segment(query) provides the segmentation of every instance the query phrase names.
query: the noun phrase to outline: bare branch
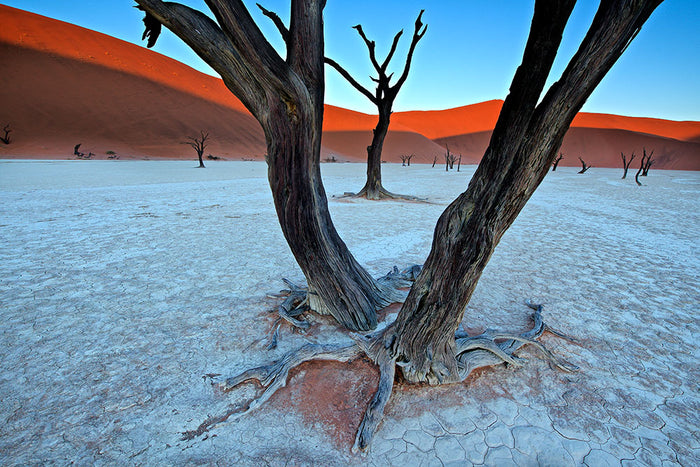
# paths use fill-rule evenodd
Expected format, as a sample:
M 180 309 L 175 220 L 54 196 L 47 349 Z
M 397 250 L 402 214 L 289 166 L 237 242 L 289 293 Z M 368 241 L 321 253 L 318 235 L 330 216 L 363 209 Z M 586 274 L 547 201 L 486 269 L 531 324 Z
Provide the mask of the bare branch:
M 158 38 L 161 32 L 162 26 L 160 22 L 152 15 L 141 6 L 136 6 L 134 7 L 146 13 L 143 19 L 145 30 L 142 35 L 142 40 L 148 39 L 147 48 L 151 48 L 155 45 Z
M 365 35 L 361 25 L 359 24 L 353 27 L 353 29 L 356 29 L 361 37 L 365 42 L 369 52 L 370 59 L 375 69 L 379 72 L 381 72 L 381 67 L 377 61 L 375 52 L 375 48 L 376 44 L 375 41 L 370 41 Z
M 364 87 L 358 82 L 339 64 L 332 59 L 327 57 L 324 58 L 325 63 L 333 67 L 337 71 L 356 89 L 364 95 L 373 103 L 376 105 L 378 104 L 376 97 L 369 90 Z
M 388 54 L 384 61 L 381 65 L 380 72 L 385 73 L 388 66 L 396 50 L 399 40 L 403 33 L 403 28 L 394 37 L 392 45 Z
M 425 34 L 427 30 L 427 25 L 424 25 L 421 20 L 423 14 L 425 10 L 421 10 L 416 20 L 414 32 L 412 39 L 411 45 L 410 45 L 403 72 L 396 84 L 391 89 L 391 94 L 394 98 L 406 80 L 409 72 L 413 55 L 417 44 Z
M 260 3 L 255 3 L 264 15 L 271 19 L 277 28 L 286 44 L 289 45 L 289 38 L 290 34 L 288 29 L 283 22 L 279 16 L 275 13 L 263 7 Z

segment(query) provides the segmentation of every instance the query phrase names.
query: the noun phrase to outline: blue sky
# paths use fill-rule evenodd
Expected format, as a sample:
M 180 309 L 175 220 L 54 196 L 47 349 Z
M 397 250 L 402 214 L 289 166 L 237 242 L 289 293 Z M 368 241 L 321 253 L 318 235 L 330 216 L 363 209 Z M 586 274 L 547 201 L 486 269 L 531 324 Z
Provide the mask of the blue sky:
M 369 78 L 372 71 L 365 46 L 352 26 L 361 23 L 367 36 L 377 42 L 378 57 L 386 54 L 395 33 L 404 28 L 404 36 L 392 63 L 396 75 L 400 75 L 416 16 L 422 8 L 426 9 L 423 18 L 429 30 L 416 49 L 410 75 L 395 103 L 394 111 L 442 109 L 494 99 L 503 99 L 522 54 L 530 23 L 534 0 L 449 0 L 441 1 L 391 0 L 380 2 L 373 0 L 328 0 L 325 12 L 326 54 L 340 63 L 367 87 L 373 86 Z M 657 9 L 642 31 L 584 106 L 583 111 L 684 120 L 700 120 L 700 0 L 666 0 Z M 141 15 L 129 0 L 5 0 L 4 4 L 76 24 L 139 44 L 142 30 Z M 579 0 L 568 26 L 550 81 L 558 77 L 575 51 L 593 16 L 598 2 L 591 0 Z M 371 103 L 348 84 L 333 70 L 327 67 L 326 102 L 359 111 L 376 113 Z M 166 31 L 154 49 L 202 71 L 215 74 L 175 36 Z M 246 1 L 262 30 L 279 51 L 283 49 L 279 35 L 269 20 L 260 14 L 254 1 Z M 287 21 L 290 0 L 257 0 L 267 8 L 276 12 Z M 202 0 L 183 0 L 189 6 L 208 11 Z

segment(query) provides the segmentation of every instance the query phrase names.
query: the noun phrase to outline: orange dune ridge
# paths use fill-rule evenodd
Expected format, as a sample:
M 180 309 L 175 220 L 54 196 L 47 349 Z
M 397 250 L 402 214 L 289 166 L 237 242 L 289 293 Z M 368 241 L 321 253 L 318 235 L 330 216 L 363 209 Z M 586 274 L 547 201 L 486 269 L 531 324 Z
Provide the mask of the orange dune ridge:
M 476 104 L 438 111 L 418 111 L 398 112 L 392 115 L 392 121 L 397 122 L 420 133 L 433 140 L 447 137 L 493 130 L 503 103 L 503 100 L 492 100 Z M 620 116 L 608 114 L 580 112 L 573 120 L 571 127 L 578 128 L 618 129 L 676 139 L 683 141 L 700 142 L 700 122 L 692 121 L 675 121 L 652 118 Z
M 245 110 L 244 106 L 226 87 L 221 79 L 202 73 L 175 60 L 153 51 L 107 35 L 64 22 L 0 4 L 0 41 L 17 46 L 41 51 L 109 68 L 145 78 L 240 111 Z

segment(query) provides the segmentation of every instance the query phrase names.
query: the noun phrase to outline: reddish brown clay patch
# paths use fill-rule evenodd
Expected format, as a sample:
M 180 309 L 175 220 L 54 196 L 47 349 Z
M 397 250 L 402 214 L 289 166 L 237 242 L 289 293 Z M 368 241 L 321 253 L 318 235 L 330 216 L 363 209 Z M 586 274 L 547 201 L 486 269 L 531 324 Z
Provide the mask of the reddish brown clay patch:
M 367 359 L 361 358 L 348 363 L 329 361 L 318 361 L 306 362 L 291 372 L 287 387 L 283 388 L 270 402 L 273 409 L 290 409 L 301 415 L 307 424 L 321 423 L 328 428 L 328 432 L 338 448 L 348 449 L 353 443 L 356 432 L 369 402 L 376 392 L 379 376 L 378 369 Z

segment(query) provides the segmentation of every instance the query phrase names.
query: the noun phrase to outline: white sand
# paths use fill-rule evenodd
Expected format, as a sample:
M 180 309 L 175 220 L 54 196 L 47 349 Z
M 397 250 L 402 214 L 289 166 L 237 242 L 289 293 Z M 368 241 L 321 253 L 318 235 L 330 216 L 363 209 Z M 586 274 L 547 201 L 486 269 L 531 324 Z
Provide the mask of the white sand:
M 280 277 L 302 280 L 276 221 L 263 162 L 210 162 L 204 171 L 190 162 L 67 161 L 57 162 L 0 162 L 0 311 L 3 323 L 0 344 L 0 459 L 3 464 L 191 464 L 258 465 L 311 464 L 440 465 L 449 463 L 499 465 L 609 465 L 632 460 L 635 465 L 698 465 L 700 461 L 700 372 L 698 349 L 700 289 L 700 173 L 652 170 L 639 188 L 632 177 L 620 181 L 621 170 L 594 168 L 582 176 L 569 167 L 550 174 L 498 247 L 467 310 L 465 326 L 520 331 L 529 324 L 525 298 L 543 302 L 548 324 L 581 340 L 578 345 L 547 335 L 541 340 L 557 354 L 582 368 L 573 375 L 549 368 L 533 349 L 520 352 L 530 360 L 521 368 L 497 367 L 459 385 L 396 389 L 370 452 L 364 457 L 350 455 L 350 442 L 356 428 L 304 416 L 301 402 L 290 396 L 303 371 L 263 409 L 240 421 L 224 423 L 192 441 L 181 441 L 179 435 L 244 399 L 249 389 L 219 395 L 201 378 L 205 373 L 232 373 L 279 357 L 302 343 L 344 339 L 327 320 L 319 318 L 307 337 L 283 327 L 278 350 L 267 352 L 260 340 L 270 330 L 272 302 L 264 294 L 281 289 Z M 422 262 L 428 251 L 435 221 L 445 207 L 465 186 L 475 167 L 445 174 L 444 167 L 385 165 L 385 186 L 392 191 L 429 198 L 434 204 L 332 200 L 330 204 L 336 226 L 354 254 L 376 276 L 393 266 Z M 329 196 L 361 188 L 365 169 L 361 164 L 326 164 L 323 176 Z M 368 401 L 350 399 L 341 403 L 360 414 Z M 306 403 L 320 405 L 311 393 Z

